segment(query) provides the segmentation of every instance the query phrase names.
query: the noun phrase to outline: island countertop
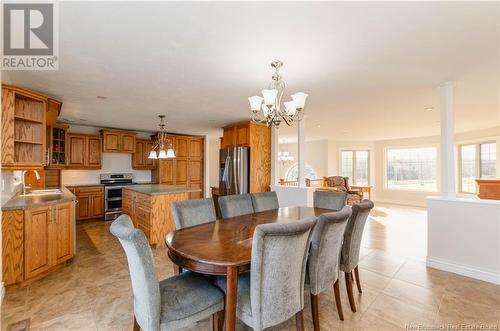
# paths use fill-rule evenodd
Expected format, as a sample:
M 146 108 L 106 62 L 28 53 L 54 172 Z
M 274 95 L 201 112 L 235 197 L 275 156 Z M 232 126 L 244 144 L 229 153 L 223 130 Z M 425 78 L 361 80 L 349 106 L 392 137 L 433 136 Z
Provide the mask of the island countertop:
M 148 195 L 164 195 L 182 193 L 201 192 L 201 189 L 191 188 L 184 186 L 173 185 L 163 184 L 144 184 L 140 185 L 128 185 L 123 187 L 123 189 L 131 190 L 132 191 L 142 193 Z
M 75 201 L 76 197 L 67 188 L 63 186 L 59 188 L 62 190 L 62 194 L 52 194 L 32 196 L 22 196 L 20 191 L 6 202 L 1 208 L 2 211 L 22 209 L 27 209 L 46 206 L 66 202 Z

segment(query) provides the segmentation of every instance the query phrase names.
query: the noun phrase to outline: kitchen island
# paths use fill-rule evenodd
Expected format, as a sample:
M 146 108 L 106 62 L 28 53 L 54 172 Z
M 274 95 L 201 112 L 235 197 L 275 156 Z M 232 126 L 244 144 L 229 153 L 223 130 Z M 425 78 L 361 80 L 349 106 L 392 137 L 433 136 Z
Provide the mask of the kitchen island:
M 144 231 L 146 237 L 151 245 L 157 246 L 161 246 L 165 245 L 165 236 L 171 231 L 176 229 L 171 210 L 171 203 L 178 201 L 189 200 L 191 192 L 200 192 L 201 189 L 190 188 L 181 186 L 162 184 L 146 184 L 144 185 L 131 185 L 123 188 L 122 203 L 123 213 L 129 215 L 133 221 L 135 227 Z

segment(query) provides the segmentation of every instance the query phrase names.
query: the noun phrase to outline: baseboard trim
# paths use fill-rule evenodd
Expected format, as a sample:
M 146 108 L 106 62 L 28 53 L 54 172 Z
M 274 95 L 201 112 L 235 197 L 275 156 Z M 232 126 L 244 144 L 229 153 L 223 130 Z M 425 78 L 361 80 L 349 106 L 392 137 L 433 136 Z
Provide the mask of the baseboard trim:
M 0 287 L 0 306 L 3 302 L 3 300 L 5 295 L 5 291 L 4 282 L 1 282 Z
M 430 257 L 426 257 L 426 265 L 429 267 L 449 272 L 476 279 L 488 282 L 495 284 L 500 285 L 500 272 L 495 273 L 495 272 L 478 269 L 470 266 L 456 263 L 442 259 Z

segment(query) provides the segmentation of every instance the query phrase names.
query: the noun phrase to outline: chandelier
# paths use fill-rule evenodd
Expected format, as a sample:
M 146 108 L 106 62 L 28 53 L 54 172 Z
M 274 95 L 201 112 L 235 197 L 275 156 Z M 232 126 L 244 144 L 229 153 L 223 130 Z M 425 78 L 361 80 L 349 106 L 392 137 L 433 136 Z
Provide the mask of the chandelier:
M 159 131 L 156 135 L 156 140 L 152 148 L 148 157 L 150 159 L 164 159 L 175 158 L 175 152 L 173 148 L 171 140 L 167 138 L 167 133 L 165 129 L 164 119 L 166 115 L 158 115 L 159 119 L 160 117 Z
M 284 165 L 286 162 L 290 162 L 294 161 L 294 157 L 290 155 L 288 151 L 279 151 L 278 154 L 278 161 L 282 162 Z
M 307 94 L 300 92 L 291 95 L 292 101 L 282 102 L 282 98 L 285 87 L 285 84 L 282 77 L 279 73 L 279 69 L 283 66 L 283 62 L 279 61 L 275 61 L 270 64 L 276 70 L 272 77 L 272 81 L 268 89 L 262 89 L 262 96 L 253 96 L 248 98 L 250 104 L 250 108 L 252 112 L 252 120 L 256 122 L 266 123 L 267 126 L 274 126 L 278 127 L 283 120 L 288 126 L 292 125 L 294 121 L 300 121 L 303 116 L 303 110 L 307 96 Z

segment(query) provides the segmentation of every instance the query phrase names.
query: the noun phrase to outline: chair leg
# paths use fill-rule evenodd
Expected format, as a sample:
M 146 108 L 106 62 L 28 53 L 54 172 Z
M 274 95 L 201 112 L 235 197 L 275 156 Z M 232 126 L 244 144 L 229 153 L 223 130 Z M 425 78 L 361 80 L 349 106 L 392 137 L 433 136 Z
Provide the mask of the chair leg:
M 138 323 L 137 322 L 136 318 L 135 317 L 134 315 L 134 320 L 133 331 L 140 331 L 141 329 Z
M 223 331 L 224 317 L 224 310 L 222 310 L 212 315 L 213 325 L 213 331 Z
M 315 295 L 311 293 L 310 295 L 311 303 L 312 318 L 313 322 L 314 331 L 318 331 L 320 330 L 319 319 L 318 298 L 318 295 Z
M 357 288 L 359 293 L 363 293 L 362 292 L 360 281 L 358 266 L 356 266 L 354 270 L 354 273 L 355 275 Z
M 339 281 L 337 280 L 334 284 L 334 290 L 336 305 L 338 314 L 341 321 L 344 321 L 344 317 L 343 314 L 341 301 L 340 294 Z
M 346 271 L 345 276 L 345 277 L 347 292 L 349 301 L 352 312 L 356 312 L 356 310 L 353 293 L 352 284 L 351 272 L 347 273 Z
M 181 274 L 183 270 L 182 271 L 182 267 L 180 267 L 174 264 L 173 266 L 174 270 L 174 275 L 178 275 Z
M 303 319 L 302 310 L 295 314 L 296 326 L 296 330 L 299 331 L 304 331 L 304 326 Z

